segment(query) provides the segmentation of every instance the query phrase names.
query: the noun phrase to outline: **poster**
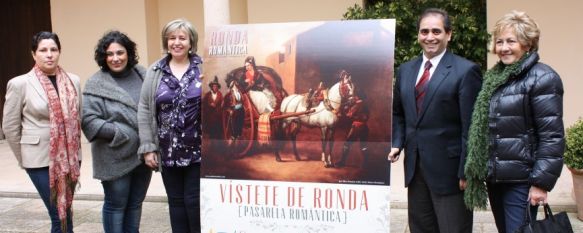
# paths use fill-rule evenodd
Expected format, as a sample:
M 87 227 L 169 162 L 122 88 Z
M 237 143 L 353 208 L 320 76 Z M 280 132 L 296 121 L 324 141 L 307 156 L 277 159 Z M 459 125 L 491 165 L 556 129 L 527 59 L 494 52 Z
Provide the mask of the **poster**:
M 385 232 L 389 231 L 390 197 L 390 163 L 385 159 L 390 144 L 395 20 L 357 20 L 350 21 L 302 22 L 294 23 L 227 25 L 206 28 L 206 44 L 200 53 L 204 59 L 203 136 L 203 148 L 204 158 L 201 177 L 201 215 L 203 232 L 352 232 L 356 229 L 365 232 Z

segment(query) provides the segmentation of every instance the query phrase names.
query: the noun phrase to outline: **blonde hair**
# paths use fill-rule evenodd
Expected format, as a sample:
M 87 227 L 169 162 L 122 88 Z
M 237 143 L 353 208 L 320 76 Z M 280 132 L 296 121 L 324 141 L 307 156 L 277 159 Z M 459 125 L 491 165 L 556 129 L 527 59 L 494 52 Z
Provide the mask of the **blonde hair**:
M 189 39 L 192 53 L 196 53 L 197 49 L 198 38 L 198 34 L 190 22 L 185 19 L 176 19 L 167 23 L 164 27 L 161 34 L 162 40 L 162 45 L 165 53 L 169 52 L 168 51 L 168 36 L 169 34 L 178 30 L 183 30 L 189 35 Z
M 512 12 L 505 15 L 500 19 L 496 23 L 491 33 L 490 50 L 491 53 L 496 53 L 496 46 L 495 42 L 498 37 L 507 29 L 512 29 L 515 33 L 519 43 L 525 47 L 530 47 L 529 51 L 538 51 L 539 45 L 540 31 L 537 23 L 524 12 L 513 10 Z

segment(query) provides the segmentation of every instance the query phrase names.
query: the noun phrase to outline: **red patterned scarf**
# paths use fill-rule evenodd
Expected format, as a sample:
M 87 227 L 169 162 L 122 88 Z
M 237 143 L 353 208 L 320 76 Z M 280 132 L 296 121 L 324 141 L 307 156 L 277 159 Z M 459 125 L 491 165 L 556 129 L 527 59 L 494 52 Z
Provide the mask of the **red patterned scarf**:
M 67 212 L 71 209 L 74 193 L 80 173 L 79 160 L 78 154 L 80 149 L 80 122 L 78 109 L 79 105 L 79 100 L 74 85 L 66 73 L 62 68 L 57 67 L 56 77 L 57 91 L 47 76 L 42 72 L 38 66 L 34 66 L 34 71 L 42 86 L 48 98 L 50 128 L 49 169 L 49 178 L 51 194 L 51 204 L 56 204 L 63 232 L 66 232 L 67 224 Z

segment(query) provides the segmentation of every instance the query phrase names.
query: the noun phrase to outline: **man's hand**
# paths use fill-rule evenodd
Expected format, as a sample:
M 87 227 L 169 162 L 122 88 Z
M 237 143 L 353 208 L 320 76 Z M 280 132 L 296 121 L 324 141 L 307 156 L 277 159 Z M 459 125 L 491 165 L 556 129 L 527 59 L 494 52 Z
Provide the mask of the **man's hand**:
M 387 159 L 392 163 L 398 161 L 400 155 L 401 149 L 399 148 L 391 148 L 391 150 L 388 155 Z

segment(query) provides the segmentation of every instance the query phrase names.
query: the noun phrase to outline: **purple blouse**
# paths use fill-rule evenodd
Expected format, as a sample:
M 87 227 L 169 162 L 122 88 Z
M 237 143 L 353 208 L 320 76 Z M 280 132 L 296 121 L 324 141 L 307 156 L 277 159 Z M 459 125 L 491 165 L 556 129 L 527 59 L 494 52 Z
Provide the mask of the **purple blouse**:
M 201 88 L 200 71 L 197 65 L 202 63 L 201 58 L 196 55 L 190 57 L 190 65 L 180 81 L 173 75 L 168 63 L 169 57 L 160 61 L 159 66 L 162 70 L 161 81 L 156 93 L 156 100 L 158 127 L 159 146 L 162 159 L 162 165 L 168 167 L 184 167 L 201 161 Z

